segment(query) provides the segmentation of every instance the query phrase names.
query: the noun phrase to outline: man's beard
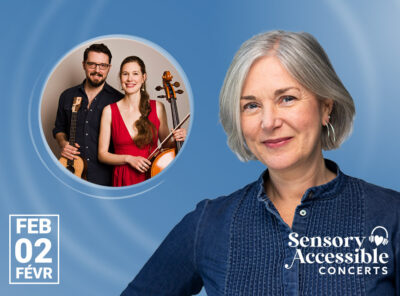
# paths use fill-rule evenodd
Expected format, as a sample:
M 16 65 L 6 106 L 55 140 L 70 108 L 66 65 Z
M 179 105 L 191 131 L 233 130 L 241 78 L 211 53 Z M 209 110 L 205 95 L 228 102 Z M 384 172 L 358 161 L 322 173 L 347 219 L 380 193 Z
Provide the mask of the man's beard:
M 93 87 L 97 87 L 103 84 L 106 78 L 101 79 L 97 81 L 93 81 L 91 78 L 91 76 L 93 76 L 98 75 L 102 77 L 104 76 L 100 74 L 97 72 L 93 72 L 95 73 L 90 73 L 88 78 L 87 79 L 88 83 Z

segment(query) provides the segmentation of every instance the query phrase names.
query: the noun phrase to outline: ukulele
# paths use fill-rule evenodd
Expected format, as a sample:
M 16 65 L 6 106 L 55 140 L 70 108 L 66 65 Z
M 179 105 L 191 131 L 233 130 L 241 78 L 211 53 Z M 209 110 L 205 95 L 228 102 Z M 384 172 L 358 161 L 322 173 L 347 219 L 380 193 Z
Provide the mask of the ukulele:
M 80 178 L 86 179 L 86 164 L 81 157 L 77 156 L 77 158 L 72 160 L 62 157 L 59 159 L 60 163 L 76 176 Z M 71 121 L 69 137 L 69 144 L 75 147 L 76 126 L 78 110 L 79 110 L 82 102 L 82 97 L 74 97 L 73 100 Z

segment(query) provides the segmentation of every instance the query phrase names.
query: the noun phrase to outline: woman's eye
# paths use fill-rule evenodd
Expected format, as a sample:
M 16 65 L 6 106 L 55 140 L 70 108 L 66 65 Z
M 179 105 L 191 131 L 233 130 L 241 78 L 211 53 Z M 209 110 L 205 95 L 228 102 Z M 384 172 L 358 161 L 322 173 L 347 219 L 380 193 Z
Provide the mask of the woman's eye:
M 243 110 L 250 110 L 254 109 L 258 107 L 258 104 L 254 103 L 255 102 L 251 102 L 249 103 L 248 103 L 244 105 L 243 106 Z
M 296 98 L 292 96 L 285 96 L 281 98 L 281 102 L 285 104 L 289 104 L 293 102 Z

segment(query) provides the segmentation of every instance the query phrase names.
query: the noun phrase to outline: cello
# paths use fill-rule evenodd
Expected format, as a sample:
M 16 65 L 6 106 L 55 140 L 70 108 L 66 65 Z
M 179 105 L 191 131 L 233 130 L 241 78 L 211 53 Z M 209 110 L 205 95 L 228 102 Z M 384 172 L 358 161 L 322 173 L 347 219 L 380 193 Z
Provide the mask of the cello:
M 152 161 L 152 164 L 148 176 L 150 178 L 156 175 L 166 168 L 173 160 L 176 156 L 182 147 L 183 143 L 182 141 L 176 141 L 176 148 L 162 149 L 160 150 L 161 146 L 172 136 L 171 132 L 165 140 L 153 151 L 148 158 Z M 164 71 L 162 78 L 163 82 L 163 86 L 158 86 L 155 88 L 158 92 L 163 89 L 165 91 L 165 95 L 156 96 L 159 98 L 166 98 L 170 104 L 171 108 L 172 119 L 173 125 L 173 130 L 178 129 L 189 117 L 189 113 L 181 123 L 179 120 L 179 116 L 176 101 L 176 93 L 181 94 L 183 93 L 183 90 L 179 90 L 175 91 L 174 86 L 179 87 L 181 83 L 177 82 L 171 83 L 173 77 L 169 71 Z

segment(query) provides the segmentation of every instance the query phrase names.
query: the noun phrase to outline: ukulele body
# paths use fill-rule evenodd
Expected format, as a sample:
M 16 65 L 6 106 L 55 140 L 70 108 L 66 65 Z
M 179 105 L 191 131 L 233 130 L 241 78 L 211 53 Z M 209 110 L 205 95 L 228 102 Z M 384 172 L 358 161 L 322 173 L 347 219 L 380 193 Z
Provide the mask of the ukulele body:
M 86 179 L 86 174 L 87 168 L 86 164 L 82 158 L 78 156 L 77 157 L 77 158 L 69 162 L 71 163 L 72 161 L 72 165 L 71 166 L 68 162 L 68 159 L 64 157 L 61 157 L 59 160 L 62 165 L 79 178 Z

